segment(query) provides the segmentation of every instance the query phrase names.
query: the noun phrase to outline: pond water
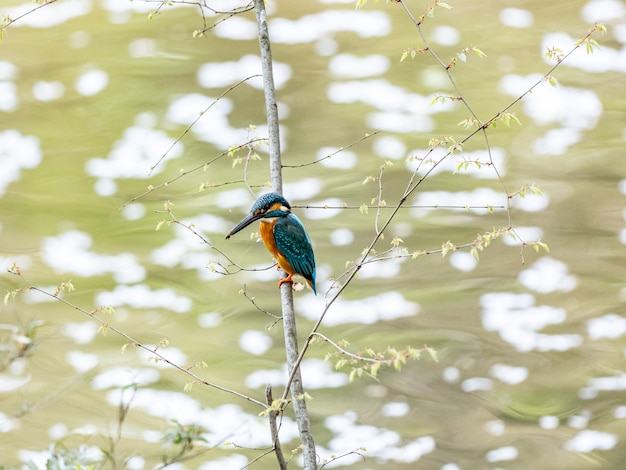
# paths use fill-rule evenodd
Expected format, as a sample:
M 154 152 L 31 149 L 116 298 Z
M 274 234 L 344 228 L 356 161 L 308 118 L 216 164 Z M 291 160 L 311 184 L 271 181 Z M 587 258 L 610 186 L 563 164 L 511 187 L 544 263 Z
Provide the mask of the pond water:
M 424 351 L 420 360 L 349 381 L 350 366 L 335 369 L 329 343 L 313 343 L 302 365 L 320 463 L 341 455 L 326 467 L 405 469 L 548 469 L 623 468 L 626 453 L 626 104 L 623 98 L 626 68 L 626 3 L 618 0 L 450 3 L 453 9 L 438 7 L 422 26 L 430 47 L 446 62 L 464 47 L 478 47 L 487 57 L 470 52 L 450 70 L 459 90 L 478 117 L 485 122 L 537 82 L 555 62 L 544 56 L 548 47 L 568 52 L 596 21 L 608 27 L 591 56 L 581 46 L 554 73 L 558 87 L 543 83 L 511 109 L 522 124 L 499 125 L 464 142 L 462 152 L 446 158 L 448 143 L 429 153 L 429 140 L 453 136 L 457 143 L 473 132 L 456 124 L 470 117 L 468 109 L 453 100 L 432 103 L 436 96 L 456 94 L 444 70 L 426 53 L 400 62 L 403 50 L 423 48 L 417 30 L 400 5 L 370 2 L 356 11 L 353 2 L 327 0 L 316 2 L 270 2 L 268 12 L 281 121 L 284 192 L 313 239 L 318 266 L 318 296 L 305 289 L 294 293 L 301 344 L 355 261 L 397 204 L 413 174 L 424 178 L 375 247 L 378 254 L 390 249 L 395 236 L 398 248 L 365 265 L 330 309 L 319 332 L 353 352 L 428 346 L 437 352 L 437 363 Z M 0 63 L 0 258 L 3 270 L 17 264 L 26 280 L 7 272 L 1 278 L 3 293 L 33 285 L 53 294 L 61 283 L 71 281 L 76 290 L 57 294 L 70 305 L 31 289 L 20 293 L 0 310 L 0 467 L 44 469 L 54 454 L 58 468 L 76 468 L 76 462 L 101 468 L 244 468 L 270 447 L 267 419 L 259 416 L 267 383 L 278 397 L 286 380 L 277 275 L 271 259 L 249 228 L 227 242 L 223 236 L 244 216 L 269 181 L 266 147 L 243 145 L 266 136 L 262 84 L 253 12 L 231 18 L 177 2 L 59 0 L 17 20 L 4 33 Z M 287 411 L 279 433 L 292 467 L 298 466 L 296 424 Z M 204 385 L 132 344 L 133 339 L 209 383 L 252 397 L 253 401 Z M 517 234 L 496 239 L 476 258 L 469 247 L 478 235 L 509 227 Z M 4 2 L 0 14 L 16 18 L 37 5 Z M 182 460 L 176 433 L 197 438 Z M 278 468 L 273 454 L 254 461 L 250 468 Z M 412 13 L 418 17 L 430 4 L 409 1 Z M 233 8 L 234 1 L 210 4 L 217 12 Z M 523 247 L 520 241 L 546 243 L 550 249 Z M 508 195 L 526 187 L 506 211 Z M 104 330 L 88 314 L 92 311 L 108 325 Z M 441 256 L 447 241 L 459 247 Z M 388 206 L 378 211 L 374 207 L 380 197 Z M 167 200 L 178 225 L 164 209 Z

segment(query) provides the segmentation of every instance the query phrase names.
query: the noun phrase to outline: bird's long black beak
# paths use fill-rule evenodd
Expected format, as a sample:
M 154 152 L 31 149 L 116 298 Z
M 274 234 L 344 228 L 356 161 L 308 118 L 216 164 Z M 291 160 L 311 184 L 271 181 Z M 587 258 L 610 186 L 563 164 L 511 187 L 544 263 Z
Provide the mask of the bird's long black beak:
M 263 217 L 263 214 L 255 214 L 251 213 L 241 221 L 226 235 L 226 239 L 228 239 L 235 234 L 255 221 Z

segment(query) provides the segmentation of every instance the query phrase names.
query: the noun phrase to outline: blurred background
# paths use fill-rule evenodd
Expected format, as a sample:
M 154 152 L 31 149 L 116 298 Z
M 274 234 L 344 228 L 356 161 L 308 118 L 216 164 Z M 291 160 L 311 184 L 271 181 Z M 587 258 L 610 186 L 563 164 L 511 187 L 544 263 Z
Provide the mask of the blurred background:
M 487 121 L 534 84 L 555 62 L 544 57 L 550 47 L 567 53 L 596 21 L 607 25 L 608 33 L 593 36 L 601 46 L 588 56 L 582 46 L 553 73 L 559 86 L 543 83 L 512 109 L 521 123 L 488 129 L 488 142 L 479 134 L 430 172 L 393 221 L 375 250 L 386 251 L 396 236 L 408 252 L 435 251 L 427 256 L 390 258 L 368 264 L 331 308 L 319 331 L 335 341 L 348 340 L 350 351 L 429 346 L 438 352 L 438 363 L 429 357 L 348 382 L 349 366 L 335 370 L 329 344 L 313 344 L 302 367 L 320 462 L 343 455 L 326 466 L 365 469 L 551 469 L 622 468 L 626 452 L 626 283 L 626 95 L 626 3 L 619 1 L 490 1 L 438 7 L 422 26 L 429 45 L 446 63 L 464 48 L 478 47 L 487 57 L 469 53 L 450 70 L 460 91 L 480 120 Z M 0 259 L 4 271 L 15 263 L 29 282 L 53 294 L 59 284 L 70 280 L 77 290 L 60 294 L 63 299 L 90 312 L 184 368 L 191 367 L 201 378 L 264 402 L 265 385 L 272 384 L 278 397 L 286 377 L 276 270 L 252 227 L 226 242 L 224 235 L 246 214 L 269 180 L 266 146 L 225 151 L 266 135 L 262 82 L 258 77 L 228 89 L 260 71 L 254 14 L 250 11 L 228 18 L 235 1 L 210 2 L 203 11 L 195 4 L 134 1 L 58 0 L 10 24 L 0 44 Z M 334 283 L 369 243 L 391 210 L 358 210 L 378 198 L 379 181 L 363 182 L 382 173 L 382 199 L 393 208 L 416 169 L 421 176 L 433 166 L 426 158 L 430 139 L 451 136 L 458 142 L 471 132 L 456 124 L 471 116 L 459 102 L 432 103 L 436 95 L 456 95 L 444 71 L 428 53 L 399 61 L 404 50 L 424 48 L 416 28 L 400 5 L 370 2 L 356 11 L 353 2 L 323 0 L 312 2 L 270 2 L 268 10 L 281 126 L 284 191 L 313 240 L 318 266 L 318 297 L 306 289 L 294 293 L 301 343 L 335 291 Z M 34 291 L 24 291 L 0 310 L 0 465 L 9 468 L 75 468 L 78 462 L 98 468 L 243 468 L 270 447 L 270 434 L 259 405 L 198 383 L 189 388 L 190 377 L 152 358 L 109 330 L 106 336 L 86 314 Z M 468 244 L 481 234 L 508 227 L 509 219 L 519 238 L 506 236 L 493 242 L 477 259 L 466 248 L 441 256 L 442 243 Z M 281 438 L 288 456 L 300 443 L 289 412 L 282 421 Z M 38 6 L 29 2 L 3 2 L 0 13 L 14 19 Z M 28 286 L 25 280 L 5 272 L 0 279 L 3 293 Z M 510 215 L 504 208 L 508 196 L 531 184 L 542 191 L 511 199 Z M 273 454 L 254 462 L 251 468 L 278 468 Z M 546 242 L 550 252 L 523 247 L 520 240 Z M 412 0 L 406 4 L 417 17 L 431 4 Z M 194 230 L 172 223 L 163 206 L 169 200 L 175 218 Z M 427 157 L 436 161 L 446 154 L 438 150 Z

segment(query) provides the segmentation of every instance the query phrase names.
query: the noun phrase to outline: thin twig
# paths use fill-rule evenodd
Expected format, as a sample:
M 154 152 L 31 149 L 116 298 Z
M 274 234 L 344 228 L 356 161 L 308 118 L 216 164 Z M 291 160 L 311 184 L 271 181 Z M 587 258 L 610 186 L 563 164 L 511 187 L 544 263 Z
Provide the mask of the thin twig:
M 233 90 L 250 79 L 260 77 L 259 73 L 245 78 L 234 84 L 212 101 L 210 105 L 203 110 L 199 112 L 197 117 L 185 129 L 179 137 L 175 139 L 171 145 L 151 168 L 148 174 L 150 176 L 157 167 L 166 157 L 169 153 L 187 134 L 204 115 L 224 97 Z
M 281 168 L 300 168 L 316 164 L 328 159 L 330 159 L 334 156 L 346 150 L 351 148 L 364 141 L 380 133 L 382 131 L 374 131 L 366 134 L 362 137 L 348 145 L 340 148 L 337 150 L 323 157 L 313 161 L 301 164 L 293 165 L 289 165 L 283 164 Z
M 314 337 L 330 308 L 343 291 L 356 276 L 358 272 L 367 261 L 376 244 L 391 222 L 405 203 L 407 199 L 431 173 L 434 169 L 454 152 L 449 151 L 416 181 L 417 173 L 417 167 L 413 172 L 403 195 L 393 209 L 387 220 L 368 246 L 362 253 L 360 261 L 355 264 L 347 277 L 346 281 L 328 301 L 326 305 L 305 341 L 297 360 L 297 366 L 301 363 Z M 460 143 L 464 144 L 479 132 L 483 132 L 490 126 L 504 113 L 530 93 L 550 76 L 553 71 L 598 29 L 598 25 L 592 28 L 588 32 L 567 54 L 545 73 L 543 77 L 502 110 L 465 137 Z M 507 211 L 509 215 L 509 225 L 502 231 L 510 231 L 519 237 L 516 231 L 512 231 L 510 220 L 509 194 L 507 192 Z M 286 399 L 294 374 L 292 373 L 288 381 L 282 399 Z M 423 36 L 420 25 L 407 10 L 407 12 L 416 24 L 422 38 Z M 406 10 L 407 8 L 402 0 L 398 0 Z M 523 244 L 528 244 L 524 240 L 520 239 Z M 446 65 L 439 59 L 440 64 Z M 432 147 L 427 155 L 433 151 Z M 456 85 L 452 79 L 455 90 Z
M 112 331 L 126 340 L 128 345 L 134 346 L 147 352 L 158 360 L 163 362 L 183 373 L 188 375 L 196 382 L 236 396 L 265 408 L 265 404 L 255 399 L 234 390 L 229 389 L 208 381 L 200 377 L 187 368 L 182 367 L 168 359 L 158 352 L 158 346 L 153 349 L 146 346 L 126 333 L 111 325 L 107 322 L 97 316 L 96 312 L 101 311 L 100 309 L 90 312 L 64 299 L 59 296 L 31 284 L 21 272 L 17 269 L 6 270 L 10 273 L 19 276 L 26 284 L 28 289 L 42 294 L 60 302 L 65 305 L 86 315 L 101 325 L 103 330 Z
M 178 180 L 190 174 L 203 169 L 235 151 L 255 143 L 267 140 L 263 138 L 254 138 L 242 144 L 240 144 L 220 153 L 208 161 L 189 170 L 181 170 L 177 176 L 155 186 L 150 185 L 147 190 L 134 197 L 122 205 L 120 208 L 121 209 L 155 191 L 161 188 L 166 187 Z

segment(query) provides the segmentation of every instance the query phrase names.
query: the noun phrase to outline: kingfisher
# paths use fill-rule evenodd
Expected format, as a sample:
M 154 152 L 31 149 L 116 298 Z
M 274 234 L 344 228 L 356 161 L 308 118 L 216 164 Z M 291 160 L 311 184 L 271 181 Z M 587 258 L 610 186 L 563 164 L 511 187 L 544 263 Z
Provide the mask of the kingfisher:
M 261 238 L 270 254 L 276 259 L 280 268 L 289 275 L 285 278 L 281 278 L 278 284 L 279 288 L 285 282 L 293 283 L 292 277 L 297 274 L 304 277 L 316 296 L 316 263 L 311 241 L 303 225 L 296 215 L 292 213 L 290 204 L 283 196 L 275 192 L 261 195 L 253 205 L 249 214 L 233 228 L 225 238 L 228 239 L 235 234 L 256 220 L 260 220 L 260 232 Z

